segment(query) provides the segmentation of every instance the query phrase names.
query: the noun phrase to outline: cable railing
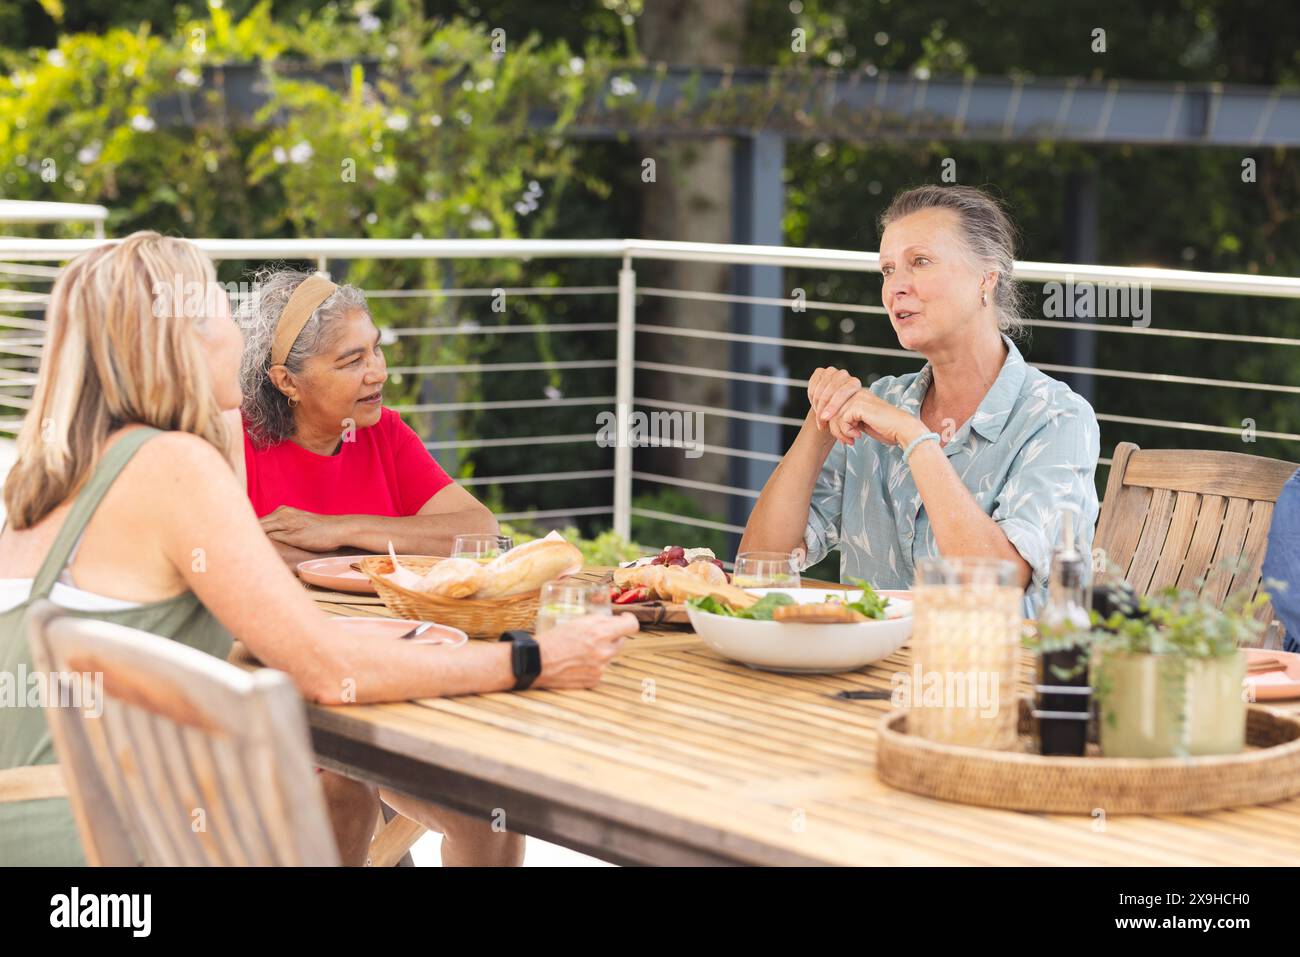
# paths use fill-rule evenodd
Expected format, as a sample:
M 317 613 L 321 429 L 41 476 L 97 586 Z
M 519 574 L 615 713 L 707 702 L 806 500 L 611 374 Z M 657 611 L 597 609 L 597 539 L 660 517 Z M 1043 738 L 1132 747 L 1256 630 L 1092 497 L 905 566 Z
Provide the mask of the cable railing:
M 468 240 L 224 239 L 195 241 L 216 261 L 307 261 L 328 272 L 331 262 L 392 259 L 557 260 L 609 260 L 616 284 L 531 285 L 366 289 L 382 326 L 385 301 L 428 301 L 431 317 L 419 325 L 386 329 L 389 338 L 539 334 L 577 336 L 612 334 L 612 355 L 589 359 L 544 358 L 502 362 L 484 345 L 476 362 L 393 365 L 392 374 L 436 380 L 451 376 L 553 373 L 586 393 L 527 398 L 428 401 L 428 394 L 392 405 L 401 414 L 491 414 L 526 419 L 539 410 L 561 409 L 694 415 L 720 426 L 775 429 L 778 439 L 803 423 L 797 409 L 691 402 L 691 395 L 653 394 L 647 379 L 686 376 L 726 388 L 804 389 L 807 379 L 785 372 L 785 361 L 816 352 L 913 363 L 918 369 L 923 359 L 902 348 L 817 338 L 812 326 L 778 322 L 779 336 L 739 330 L 729 319 L 723 328 L 696 328 L 664 322 L 663 314 L 682 307 L 757 308 L 806 315 L 870 316 L 885 322 L 885 308 L 877 303 L 734 293 L 637 284 L 637 262 L 687 262 L 819 272 L 878 272 L 878 255 L 868 252 L 634 240 Z M 573 483 L 572 506 L 500 511 L 501 519 L 518 520 L 610 516 L 614 529 L 629 537 L 633 518 L 737 534 L 764 478 L 780 459 L 785 443 L 763 448 L 701 436 L 692 444 L 657 441 L 613 443 L 609 467 L 557 467 L 564 446 L 596 442 L 596 429 L 545 434 L 426 436 L 430 452 L 472 455 L 476 468 L 461 483 L 474 488 L 501 486 L 518 502 L 527 502 L 529 484 Z M 95 240 L 0 239 L 0 431 L 13 431 L 29 403 L 44 326 L 42 312 L 58 264 L 95 245 Z M 1151 291 L 1300 299 L 1300 278 L 1019 261 L 1015 278 L 1024 283 L 1140 284 Z M 1212 389 L 1226 394 L 1248 392 L 1276 400 L 1300 394 L 1300 385 L 1201 374 L 1198 368 L 1151 372 L 1092 363 L 1031 361 L 1048 374 L 1148 383 L 1163 389 Z M 1093 321 L 1027 317 L 1030 328 L 1282 348 L 1300 345 L 1300 338 Z M 486 323 L 459 314 L 442 323 L 445 301 L 487 299 L 502 294 L 516 298 L 583 300 L 560 321 Z M 1237 435 L 1242 429 L 1214 422 L 1098 411 L 1106 447 L 1124 439 L 1135 428 L 1218 436 Z M 644 448 L 687 448 L 709 458 L 754 463 L 747 483 L 721 480 L 718 467 L 698 472 L 637 465 Z M 728 522 L 637 505 L 633 501 L 633 485 L 734 500 Z M 704 343 L 717 344 L 725 360 L 734 346 L 778 349 L 778 368 L 735 367 L 730 360 L 709 365 Z M 535 470 L 496 475 L 479 473 L 494 450 L 535 449 Z M 663 350 L 646 346 L 637 336 L 695 344 L 684 361 L 663 361 Z M 1300 443 L 1300 433 L 1258 428 L 1255 438 Z M 659 320 L 638 320 L 638 309 L 654 304 Z M 613 393 L 594 375 L 614 372 Z

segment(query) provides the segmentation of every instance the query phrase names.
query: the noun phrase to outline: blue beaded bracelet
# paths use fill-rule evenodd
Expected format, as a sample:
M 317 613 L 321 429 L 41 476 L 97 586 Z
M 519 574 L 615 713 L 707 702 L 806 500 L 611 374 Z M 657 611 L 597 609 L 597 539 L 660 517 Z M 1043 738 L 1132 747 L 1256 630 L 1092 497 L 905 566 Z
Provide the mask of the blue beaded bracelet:
M 928 440 L 941 441 L 940 435 L 934 432 L 927 432 L 912 440 L 906 447 L 903 452 L 903 461 L 908 465 L 910 456 L 916 447 L 921 443 Z

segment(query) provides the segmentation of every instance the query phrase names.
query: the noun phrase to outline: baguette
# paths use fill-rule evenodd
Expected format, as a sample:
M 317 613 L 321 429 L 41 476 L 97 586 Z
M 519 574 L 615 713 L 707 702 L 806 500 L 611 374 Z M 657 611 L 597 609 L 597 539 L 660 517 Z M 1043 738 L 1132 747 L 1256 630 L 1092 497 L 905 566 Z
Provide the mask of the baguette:
M 477 599 L 495 599 L 509 597 L 537 590 L 547 581 L 573 574 L 581 570 L 583 561 L 582 552 L 553 531 L 548 536 L 520 545 L 501 555 L 485 566 L 485 580 L 473 597 Z
M 414 590 L 437 596 L 453 598 L 464 598 L 473 594 L 483 586 L 487 579 L 487 572 L 485 566 L 471 559 L 463 558 L 449 558 L 437 563 L 414 584 L 410 587 Z

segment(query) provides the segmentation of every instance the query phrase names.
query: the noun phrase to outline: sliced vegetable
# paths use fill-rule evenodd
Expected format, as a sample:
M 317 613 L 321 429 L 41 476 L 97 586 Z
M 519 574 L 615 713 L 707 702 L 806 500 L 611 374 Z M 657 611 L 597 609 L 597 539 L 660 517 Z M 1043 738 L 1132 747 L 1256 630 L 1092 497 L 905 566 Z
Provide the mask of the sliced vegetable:
M 641 586 L 627 589 L 613 598 L 614 604 L 628 604 L 647 600 L 649 596 L 649 592 L 648 588 Z

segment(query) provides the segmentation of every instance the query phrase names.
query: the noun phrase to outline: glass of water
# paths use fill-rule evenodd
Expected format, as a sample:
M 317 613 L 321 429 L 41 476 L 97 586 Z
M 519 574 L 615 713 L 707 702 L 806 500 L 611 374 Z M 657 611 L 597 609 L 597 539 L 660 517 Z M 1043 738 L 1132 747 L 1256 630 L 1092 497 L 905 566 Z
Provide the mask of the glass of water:
M 514 546 L 510 537 L 493 534 L 464 534 L 455 536 L 451 558 L 466 558 L 486 564 Z
M 612 609 L 609 586 L 571 578 L 566 578 L 545 583 L 540 590 L 539 609 L 534 633 L 540 633 L 572 619 L 592 614 L 611 615 Z
M 743 588 L 799 588 L 801 583 L 798 558 L 794 552 L 759 551 L 748 551 L 737 556 L 733 574 L 733 584 Z

